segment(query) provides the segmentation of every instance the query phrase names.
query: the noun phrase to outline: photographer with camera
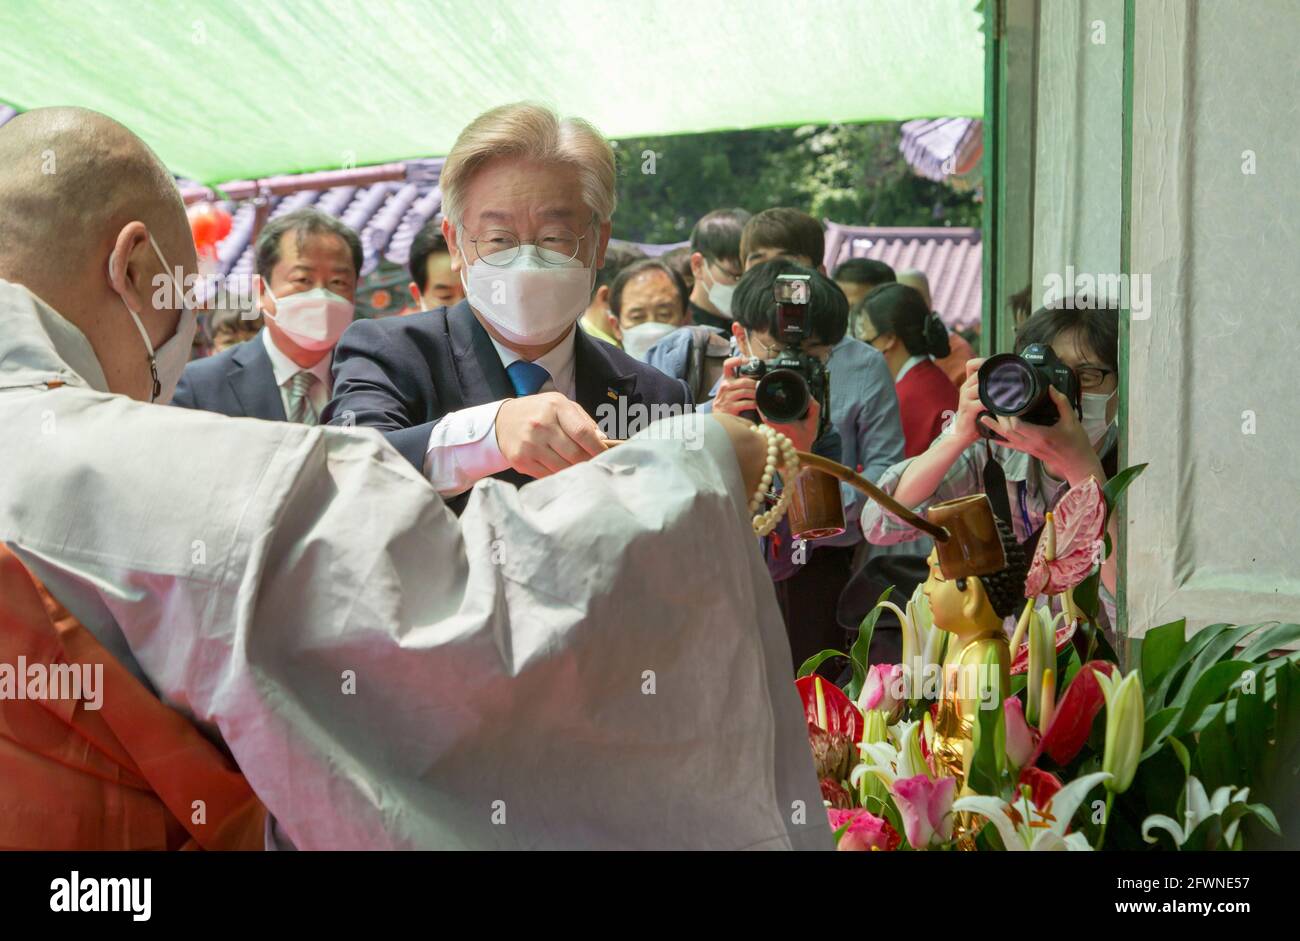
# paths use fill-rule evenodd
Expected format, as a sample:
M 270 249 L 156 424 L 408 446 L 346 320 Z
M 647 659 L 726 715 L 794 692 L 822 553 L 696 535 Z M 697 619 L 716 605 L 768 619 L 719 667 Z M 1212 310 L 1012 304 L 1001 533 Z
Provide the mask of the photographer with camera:
M 740 355 L 727 360 L 711 409 L 752 418 L 760 411 L 770 425 L 773 410 L 799 405 L 800 387 L 807 390 L 810 407 L 828 416 L 815 443 L 795 441 L 798 447 L 838 460 L 865 460 L 873 464 L 871 473 L 878 473 L 902 455 L 902 439 L 891 382 L 880 355 L 855 339 L 851 342 L 880 363 L 881 387 L 887 396 L 885 421 L 869 420 L 871 399 L 853 379 L 853 369 L 837 373 L 831 384 L 825 366 L 846 335 L 848 304 L 841 290 L 827 276 L 782 257 L 751 267 L 739 281 L 733 303 L 733 343 Z M 836 618 L 837 600 L 852 571 L 853 544 L 839 544 L 847 537 L 856 542 L 857 492 L 837 484 L 829 489 L 840 496 L 838 509 L 844 512 L 846 531 L 827 539 L 811 540 L 797 548 L 785 523 L 766 541 L 765 553 L 786 621 L 795 664 L 825 648 L 844 646 L 844 633 Z M 796 309 L 778 302 L 778 291 L 807 302 L 799 343 L 782 343 L 782 312 Z
M 1102 484 L 1115 472 L 1118 399 L 1118 311 L 1113 307 L 1089 308 L 1089 301 L 1077 299 L 1072 308 L 1041 308 L 1026 321 L 1016 336 L 1015 353 L 968 361 L 955 416 L 944 431 L 924 453 L 892 466 L 877 482 L 882 489 L 918 512 L 937 502 L 986 491 L 998 515 L 1008 518 L 1019 543 L 1035 542 L 1046 514 L 1069 487 L 1094 476 Z M 867 540 L 884 546 L 916 539 L 923 534 L 874 503 L 866 504 L 861 519 Z M 1112 624 L 1115 566 L 1113 553 L 1102 566 L 1103 596 Z

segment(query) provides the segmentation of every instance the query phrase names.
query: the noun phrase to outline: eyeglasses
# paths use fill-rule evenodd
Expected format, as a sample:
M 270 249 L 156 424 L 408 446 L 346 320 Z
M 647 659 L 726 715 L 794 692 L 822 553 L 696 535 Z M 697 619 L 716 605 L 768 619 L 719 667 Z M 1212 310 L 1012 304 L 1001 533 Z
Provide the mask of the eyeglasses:
M 1082 389 L 1089 390 L 1098 388 L 1106 381 L 1106 377 L 1113 374 L 1115 370 L 1091 366 L 1084 366 L 1075 370 Z
M 543 263 L 554 266 L 565 265 L 577 257 L 586 234 L 578 234 L 562 226 L 549 226 L 543 228 L 533 240 L 524 243 L 514 232 L 503 229 L 490 229 L 475 237 L 466 239 L 473 244 L 478 258 L 488 265 L 502 267 L 510 265 L 519 256 L 521 244 L 533 244 L 538 250 L 538 256 Z
M 760 342 L 751 335 L 748 337 L 751 353 L 761 359 L 767 360 L 772 358 L 777 348 Z
M 738 272 L 723 266 L 715 259 L 709 259 L 710 266 L 723 276 L 733 282 L 738 281 L 742 275 Z

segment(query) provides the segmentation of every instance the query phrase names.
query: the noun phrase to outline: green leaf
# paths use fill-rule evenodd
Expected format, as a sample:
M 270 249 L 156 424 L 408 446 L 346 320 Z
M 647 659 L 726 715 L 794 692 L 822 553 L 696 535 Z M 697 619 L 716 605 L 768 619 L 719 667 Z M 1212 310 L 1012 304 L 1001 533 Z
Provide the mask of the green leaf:
M 1194 633 L 1186 642 L 1172 665 L 1164 674 L 1155 690 L 1148 694 L 1146 706 L 1148 715 L 1157 711 L 1169 704 L 1170 693 L 1186 668 L 1210 642 L 1227 631 L 1232 629 L 1232 625 L 1220 623 L 1208 626 Z
M 1183 763 L 1186 750 L 1181 753 L 1172 743 L 1177 740 L 1171 738 L 1167 740 L 1168 747 L 1163 747 L 1152 757 L 1140 763 L 1132 788 L 1120 797 L 1121 802 L 1131 799 L 1130 795 L 1135 791 L 1143 797 L 1146 806 L 1154 811 L 1175 808 L 1184 792 L 1189 768 Z M 1174 816 L 1176 811 L 1171 810 L 1169 815 Z
M 880 605 L 889 598 L 894 586 L 889 586 L 883 591 L 873 609 L 865 616 L 860 625 L 858 635 L 851 648 L 849 658 L 853 666 L 853 677 L 846 692 L 849 698 L 856 702 L 864 684 L 869 667 L 869 650 L 876 623 L 883 609 Z
M 1098 593 L 1100 582 L 1100 568 L 1095 568 L 1093 572 L 1077 585 L 1073 589 L 1072 595 L 1075 605 L 1091 621 L 1095 621 L 1098 615 L 1099 602 Z
M 995 652 L 991 651 L 983 666 L 991 687 L 987 690 L 987 700 L 993 704 L 991 708 L 978 708 L 977 721 L 972 724 L 973 756 L 968 782 L 977 794 L 994 795 L 1001 793 L 1001 781 L 1005 764 L 1005 729 L 999 665 Z M 986 691 L 981 690 L 982 697 Z
M 1143 762 L 1153 755 L 1163 746 L 1166 739 L 1173 733 L 1180 711 L 1179 707 L 1168 707 L 1154 714 L 1147 715 L 1144 727 L 1144 751 L 1141 757 Z
M 1103 485 L 1102 490 L 1108 509 L 1108 515 L 1113 511 L 1119 498 L 1132 482 L 1149 466 L 1144 462 L 1143 464 L 1131 466 L 1118 472 Z
M 1239 642 L 1259 628 L 1257 623 L 1238 627 L 1222 632 L 1207 644 L 1189 666 L 1186 676 L 1169 704 L 1180 705 L 1186 703 L 1202 676 L 1222 661 L 1225 656 L 1230 656 Z
M 852 819 L 839 828 L 833 831 L 833 838 L 836 846 L 837 846 L 842 836 L 845 834 L 852 824 Z
M 1187 747 L 1177 738 L 1171 736 L 1168 740 L 1168 742 L 1183 768 L 1185 775 L 1190 773 L 1190 756 Z
M 1294 623 L 1279 623 L 1263 631 L 1251 641 L 1238 656 L 1238 659 L 1254 662 L 1276 649 L 1286 646 L 1300 639 L 1300 624 Z
M 1198 737 L 1196 757 L 1200 772 L 1197 776 L 1210 794 L 1219 787 L 1226 785 L 1237 785 L 1241 777 L 1237 755 L 1225 721 L 1221 713 L 1218 718 L 1204 729 Z
M 1281 836 L 1281 829 L 1271 809 L 1262 803 L 1244 805 L 1247 811 L 1256 817 L 1272 832 L 1276 835 Z
M 1239 679 L 1252 665 L 1246 662 L 1233 660 L 1214 664 L 1199 677 L 1189 691 L 1188 697 L 1182 708 L 1179 719 L 1174 731 L 1180 733 L 1190 730 L 1196 723 L 1207 706 L 1221 700 Z
M 1262 765 L 1271 710 L 1264 701 L 1264 682 L 1262 678 L 1257 681 L 1255 693 L 1239 692 L 1236 698 L 1235 716 L 1230 725 L 1235 745 L 1244 770 L 1244 779 L 1239 783 L 1243 786 L 1252 786 Z
M 836 657 L 845 657 L 846 655 L 841 651 L 826 649 L 805 660 L 797 672 L 796 679 L 810 675 L 814 672 L 825 662 Z
M 1151 689 L 1156 685 L 1175 661 L 1186 643 L 1186 619 L 1180 619 L 1147 631 L 1142 639 L 1141 654 L 1141 671 L 1144 688 Z
M 1188 837 L 1181 848 L 1182 851 L 1211 851 L 1219 848 L 1223 837 L 1223 829 L 1220 816 L 1213 816 L 1203 821 Z

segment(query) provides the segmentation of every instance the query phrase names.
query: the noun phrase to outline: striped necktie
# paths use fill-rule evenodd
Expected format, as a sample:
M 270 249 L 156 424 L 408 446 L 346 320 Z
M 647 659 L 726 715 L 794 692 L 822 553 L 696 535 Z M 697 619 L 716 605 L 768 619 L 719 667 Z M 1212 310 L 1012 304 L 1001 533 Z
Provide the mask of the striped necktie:
M 317 381 L 316 376 L 309 371 L 304 370 L 295 374 L 290 380 L 288 400 L 286 411 L 288 421 L 308 425 L 314 425 L 318 424 L 318 418 L 310 400 L 310 391 Z

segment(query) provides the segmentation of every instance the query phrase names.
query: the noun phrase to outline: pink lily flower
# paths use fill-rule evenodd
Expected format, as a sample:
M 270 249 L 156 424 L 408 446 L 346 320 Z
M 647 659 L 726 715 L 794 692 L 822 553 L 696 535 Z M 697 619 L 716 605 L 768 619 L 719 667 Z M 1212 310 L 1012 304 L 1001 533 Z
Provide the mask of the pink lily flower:
M 906 703 L 903 693 L 903 664 L 875 664 L 870 667 L 858 702 L 867 710 L 878 710 L 887 714 L 887 724 L 892 724 L 900 717 Z
M 909 844 L 915 849 L 924 849 L 933 843 L 943 843 L 951 840 L 953 828 L 952 807 L 956 782 L 954 778 L 946 777 L 934 780 L 924 773 L 910 778 L 895 781 L 892 790 L 896 805 L 903 819 L 905 831 Z
M 1007 757 L 1016 768 L 1026 768 L 1034 761 L 1039 753 L 1039 743 L 1040 737 L 1036 729 L 1032 728 L 1025 719 L 1023 706 L 1018 696 L 1010 696 L 1004 702 L 1004 714 Z

